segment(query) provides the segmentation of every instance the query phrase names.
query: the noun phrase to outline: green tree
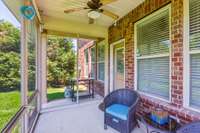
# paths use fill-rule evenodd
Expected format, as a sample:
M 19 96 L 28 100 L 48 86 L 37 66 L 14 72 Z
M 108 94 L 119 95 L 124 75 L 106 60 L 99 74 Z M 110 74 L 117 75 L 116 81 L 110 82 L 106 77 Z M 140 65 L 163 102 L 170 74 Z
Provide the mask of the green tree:
M 0 77 L 0 91 L 8 91 L 15 90 L 20 88 L 20 76 L 19 72 L 20 66 L 20 58 L 18 53 L 13 52 L 3 53 L 5 52 L 0 52 L 0 72 L 1 70 Z
M 57 85 L 64 85 L 66 80 L 70 78 L 73 78 L 75 69 L 75 53 L 73 49 L 73 46 L 72 39 L 67 38 L 63 37 L 53 36 L 49 36 L 48 43 L 48 48 L 47 52 L 48 58 L 47 65 L 48 63 L 48 84 L 52 86 Z
M 6 91 L 15 90 L 20 88 L 20 72 L 19 74 L 20 66 L 20 33 L 19 29 L 14 27 L 11 23 L 0 20 L 0 91 Z
M 0 20 L 0 74 L 0 91 L 6 91 L 15 90 L 20 88 L 20 71 L 19 73 L 20 67 L 20 29 L 16 28 L 11 24 L 2 20 Z M 52 85 L 64 85 L 67 78 L 73 78 L 75 69 L 75 53 L 73 49 L 73 46 L 72 39 L 66 38 L 64 37 L 50 36 L 48 42 L 48 49 L 47 54 L 48 52 L 48 83 Z M 29 75 L 29 87 L 30 89 L 34 89 L 35 81 L 35 61 L 36 55 L 35 51 L 34 36 L 31 35 L 31 41 L 28 42 L 28 47 L 29 51 L 28 55 L 29 69 L 28 71 Z
M 19 73 L 20 63 L 20 58 L 18 53 L 13 52 L 3 53 L 5 52 L 0 52 L 0 65 L 1 63 L 0 68 L 0 90 L 3 91 L 8 91 L 16 89 L 19 89 L 20 85 L 20 77 Z
M 3 21 L 4 20 L 0 20 L 0 51 L 3 52 L 9 52 L 11 51 L 19 53 L 20 51 L 20 30 L 12 25 L 11 23 Z

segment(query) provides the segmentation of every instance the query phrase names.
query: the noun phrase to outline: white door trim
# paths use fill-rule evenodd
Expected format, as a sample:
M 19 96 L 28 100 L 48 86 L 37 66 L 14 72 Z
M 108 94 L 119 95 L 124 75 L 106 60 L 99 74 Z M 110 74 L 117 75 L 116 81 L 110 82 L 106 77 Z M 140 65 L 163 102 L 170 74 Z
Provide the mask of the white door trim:
M 123 47 L 125 52 L 125 39 L 121 39 L 121 40 L 115 42 L 111 44 L 110 45 L 110 91 L 111 93 L 114 89 L 113 90 L 114 84 L 113 86 L 114 81 L 113 83 L 114 77 L 113 76 L 114 70 L 114 66 L 113 62 L 114 58 L 113 53 L 114 51 L 113 50 L 115 45 L 122 43 L 123 43 Z M 126 74 L 125 69 L 125 65 L 124 68 L 124 83 L 125 81 L 125 72 Z M 125 64 L 125 55 L 124 57 L 124 66 Z M 125 82 L 124 84 L 124 89 L 125 87 Z

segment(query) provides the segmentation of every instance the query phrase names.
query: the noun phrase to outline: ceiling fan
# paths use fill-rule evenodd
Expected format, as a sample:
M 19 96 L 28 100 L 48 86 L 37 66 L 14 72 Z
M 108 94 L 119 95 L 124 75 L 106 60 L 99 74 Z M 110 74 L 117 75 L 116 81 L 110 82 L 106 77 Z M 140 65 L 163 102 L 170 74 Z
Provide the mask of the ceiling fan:
M 95 20 L 96 19 L 100 17 L 101 15 L 102 14 L 103 14 L 112 18 L 115 20 L 116 20 L 120 17 L 119 16 L 107 10 L 103 9 L 102 10 L 102 6 L 109 4 L 118 0 L 89 0 L 86 4 L 86 6 L 84 7 L 75 8 L 71 9 L 64 10 L 64 13 L 70 13 L 83 10 L 89 10 L 87 16 L 88 14 L 89 20 L 89 24 L 93 24 Z

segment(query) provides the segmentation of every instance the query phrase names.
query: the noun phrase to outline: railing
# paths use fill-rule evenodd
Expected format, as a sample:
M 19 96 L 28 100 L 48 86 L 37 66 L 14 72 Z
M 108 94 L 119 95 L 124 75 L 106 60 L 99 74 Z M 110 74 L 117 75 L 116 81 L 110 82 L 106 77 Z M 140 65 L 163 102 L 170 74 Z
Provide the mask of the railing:
M 34 126 L 36 121 L 36 117 L 37 118 L 39 113 L 38 110 L 38 105 L 37 107 L 38 103 L 37 105 L 38 101 L 38 92 L 37 90 L 29 97 L 28 102 L 28 104 L 29 108 L 27 112 L 28 118 L 28 128 L 29 132 L 32 132 Z
M 19 110 L 11 119 L 4 128 L 3 127 L 2 133 L 9 133 L 13 131 L 16 132 L 16 128 L 15 130 L 16 126 L 20 120 L 21 120 L 25 113 L 26 109 L 25 105 L 24 107 L 23 105 Z
M 39 113 L 37 107 L 38 91 L 35 91 L 28 99 L 28 106 L 22 106 L 18 111 L 11 119 L 3 129 L 1 132 L 4 133 L 19 133 L 24 131 L 25 125 L 27 125 L 28 131 L 30 133 L 33 131 L 33 128 L 35 124 Z M 24 120 L 26 119 L 27 116 L 28 118 L 28 120 Z

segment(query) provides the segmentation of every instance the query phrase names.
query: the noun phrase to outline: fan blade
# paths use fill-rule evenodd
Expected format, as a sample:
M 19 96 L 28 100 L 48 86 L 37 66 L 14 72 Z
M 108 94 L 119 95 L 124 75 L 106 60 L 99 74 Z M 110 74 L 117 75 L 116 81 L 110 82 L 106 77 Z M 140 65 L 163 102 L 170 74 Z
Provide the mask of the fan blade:
M 100 4 L 101 3 L 104 5 L 106 5 L 114 2 L 118 0 L 100 0 Z
M 94 24 L 94 22 L 95 20 L 91 18 L 89 18 L 89 24 Z
M 64 13 L 70 13 L 82 10 L 90 9 L 86 7 L 79 7 L 81 8 L 77 8 L 64 10 Z
M 120 17 L 119 16 L 107 10 L 102 9 L 104 10 L 101 12 L 105 15 L 110 17 L 114 19 L 115 20 L 116 20 Z

